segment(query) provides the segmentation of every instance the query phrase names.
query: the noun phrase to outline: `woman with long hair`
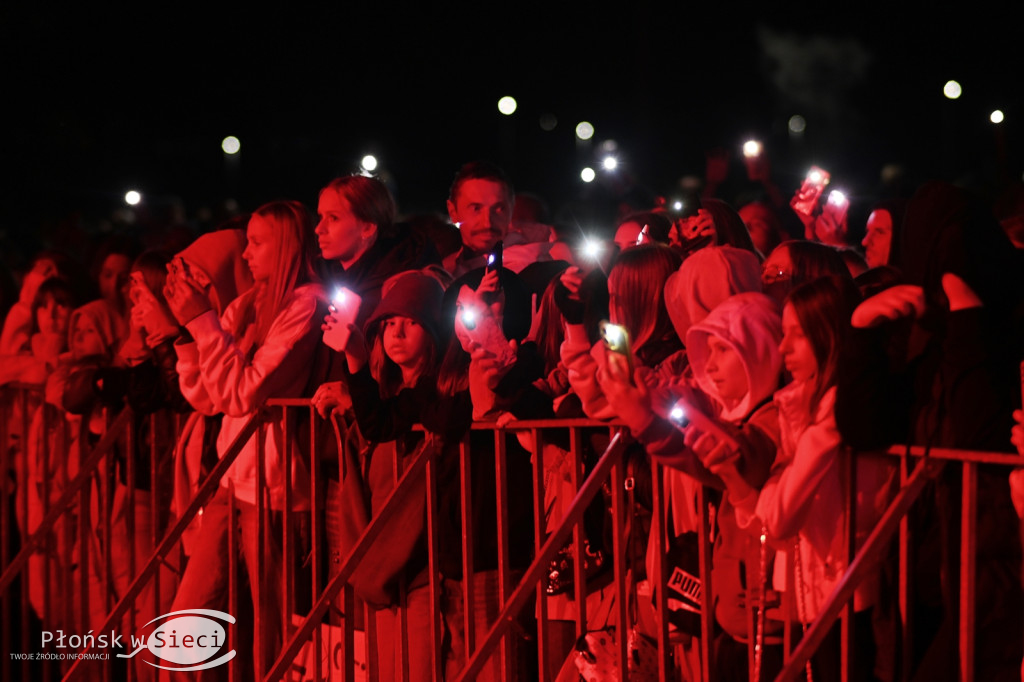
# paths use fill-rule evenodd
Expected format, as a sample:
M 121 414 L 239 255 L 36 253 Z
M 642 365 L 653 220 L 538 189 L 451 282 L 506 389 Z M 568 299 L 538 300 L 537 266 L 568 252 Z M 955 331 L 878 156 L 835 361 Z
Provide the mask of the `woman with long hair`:
M 844 490 L 840 459 L 843 443 L 836 425 L 834 412 L 838 366 L 858 294 L 848 280 L 826 277 L 805 284 L 790 292 L 782 316 L 782 339 L 779 349 L 792 382 L 773 396 L 779 414 L 780 448 L 770 475 L 760 491 L 750 485 L 739 472 L 737 451 L 707 443 L 703 464 L 723 479 L 736 510 L 736 520 L 741 528 L 762 528 L 769 540 L 786 549 L 774 566 L 775 589 L 785 589 L 786 561 L 794 561 L 794 600 L 798 622 L 812 624 L 841 580 L 846 569 Z M 879 461 L 861 458 L 856 461 L 856 537 L 861 543 L 882 515 L 892 477 L 892 469 Z M 854 602 L 859 653 L 863 665 L 857 671 L 869 680 L 874 656 L 870 611 L 878 596 L 878 570 L 856 590 Z M 838 623 L 814 659 L 814 679 L 837 679 L 840 667 Z
M 187 333 L 177 344 L 179 380 L 183 394 L 200 413 L 224 415 L 217 441 L 217 453 L 222 457 L 243 427 L 268 398 L 300 398 L 308 387 L 310 359 L 320 339 L 320 323 L 326 312 L 325 296 L 312 271 L 308 238 L 312 233 L 308 212 L 299 202 L 281 201 L 265 204 L 253 213 L 246 231 L 247 245 L 242 255 L 256 284 L 232 302 L 219 319 L 203 285 L 182 259 L 173 260 L 165 289 L 168 306 Z M 279 537 L 270 537 L 259 557 L 257 505 L 260 494 L 273 514 L 284 509 L 286 484 L 290 479 L 293 511 L 309 510 L 310 497 L 304 463 L 297 457 L 292 459 L 290 477 L 283 467 L 286 447 L 282 429 L 267 428 L 261 445 L 251 438 L 221 481 L 221 489 L 204 511 L 203 526 L 177 594 L 173 609 L 213 606 L 227 596 L 227 534 L 236 522 L 228 518 L 229 496 L 234 495 L 240 531 L 239 541 L 261 625 L 255 666 L 269 667 L 281 642 L 283 611 L 283 584 L 273 582 L 281 575 L 282 556 Z M 258 466 L 263 466 L 264 489 L 257 489 Z

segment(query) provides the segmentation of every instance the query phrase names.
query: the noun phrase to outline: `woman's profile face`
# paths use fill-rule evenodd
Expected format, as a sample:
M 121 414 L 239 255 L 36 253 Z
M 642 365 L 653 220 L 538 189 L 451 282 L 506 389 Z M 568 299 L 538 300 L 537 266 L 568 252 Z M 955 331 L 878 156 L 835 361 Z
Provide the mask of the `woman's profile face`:
M 258 215 L 253 215 L 249 221 L 246 234 L 247 238 L 247 246 L 242 255 L 256 282 L 266 282 L 270 280 L 277 263 L 277 256 L 274 237 L 274 229 L 270 222 Z
M 784 308 L 782 318 L 783 337 L 779 349 L 788 372 L 792 375 L 794 382 L 810 383 L 817 378 L 819 368 L 812 344 L 805 334 L 798 317 L 792 304 L 787 304 Z

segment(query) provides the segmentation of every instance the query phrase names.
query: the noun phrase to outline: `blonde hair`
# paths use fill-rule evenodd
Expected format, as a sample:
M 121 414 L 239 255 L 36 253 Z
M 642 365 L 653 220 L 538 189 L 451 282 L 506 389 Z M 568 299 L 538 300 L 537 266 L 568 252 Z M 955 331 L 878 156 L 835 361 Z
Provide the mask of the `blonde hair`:
M 263 205 L 253 213 L 272 226 L 273 249 L 278 258 L 270 278 L 266 283 L 259 283 L 243 295 L 233 332 L 244 354 L 250 358 L 265 340 L 274 321 L 280 312 L 286 308 L 295 289 L 299 286 L 317 280 L 312 264 L 310 249 L 312 229 L 310 216 L 303 205 L 296 201 L 275 201 Z

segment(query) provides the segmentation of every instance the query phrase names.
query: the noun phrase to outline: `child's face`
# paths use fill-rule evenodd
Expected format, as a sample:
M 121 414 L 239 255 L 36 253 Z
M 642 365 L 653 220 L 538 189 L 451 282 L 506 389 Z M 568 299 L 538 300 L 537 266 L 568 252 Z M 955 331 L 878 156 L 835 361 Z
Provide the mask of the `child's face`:
M 36 320 L 40 333 L 47 334 L 67 335 L 71 309 L 67 304 L 57 300 L 53 295 L 46 295 L 42 304 L 36 311 Z
M 798 318 L 792 305 L 788 303 L 784 308 L 782 317 L 783 337 L 779 348 L 786 368 L 796 382 L 811 382 L 816 378 L 819 370 L 817 360 L 811 342 L 805 335 Z
M 71 340 L 71 349 L 73 356 L 76 360 L 95 355 L 103 355 L 106 350 L 105 345 L 99 332 L 93 322 L 84 316 L 80 316 L 76 321 Z
M 413 319 L 401 316 L 395 316 L 387 319 L 383 322 L 382 341 L 385 353 L 391 361 L 403 368 L 415 368 L 423 361 L 429 348 L 430 338 L 429 333 L 417 322 Z
M 705 372 L 716 388 L 721 399 L 727 403 L 737 403 L 742 400 L 748 391 L 748 384 L 746 372 L 739 354 L 719 337 L 712 335 L 707 338 L 708 355 L 705 366 Z

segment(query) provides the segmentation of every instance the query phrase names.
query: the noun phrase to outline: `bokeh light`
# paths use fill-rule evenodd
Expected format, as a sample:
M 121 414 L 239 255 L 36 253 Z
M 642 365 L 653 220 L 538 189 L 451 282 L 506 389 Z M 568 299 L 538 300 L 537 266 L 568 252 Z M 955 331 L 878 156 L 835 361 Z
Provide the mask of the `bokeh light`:
M 596 177 L 596 173 L 594 169 L 589 167 L 585 167 L 580 171 L 580 176 L 584 183 L 588 183 L 592 182 Z
M 759 141 L 751 139 L 745 142 L 743 146 L 743 153 L 745 157 L 750 158 L 756 157 L 761 153 L 762 145 Z
M 238 138 L 234 136 L 227 136 L 222 141 L 222 150 L 227 154 L 232 155 L 238 153 L 240 150 L 240 142 Z
M 497 105 L 499 112 L 505 115 L 511 115 L 517 110 L 517 102 L 512 96 L 505 96 L 500 98 Z
M 135 190 L 131 190 L 126 193 L 124 199 L 126 203 L 133 206 L 139 204 L 141 200 L 141 194 Z
M 613 171 L 618 167 L 618 163 L 617 159 L 613 156 L 608 155 L 602 161 L 602 167 L 607 171 Z
M 375 170 L 378 166 L 378 161 L 375 156 L 368 154 L 361 158 L 360 164 L 361 168 L 366 171 L 371 172 Z
M 993 111 L 990 115 L 990 122 L 997 124 L 1004 122 L 1004 115 L 1002 111 L 997 109 Z
M 949 99 L 958 99 L 962 93 L 962 89 L 958 81 L 950 80 L 943 86 L 943 94 Z
M 582 140 L 588 140 L 593 137 L 595 130 L 593 125 L 587 121 L 583 121 L 578 123 L 575 129 L 576 136 Z
M 788 128 L 790 132 L 798 134 L 803 133 L 806 128 L 806 121 L 804 117 L 798 114 L 792 116 L 788 121 Z

